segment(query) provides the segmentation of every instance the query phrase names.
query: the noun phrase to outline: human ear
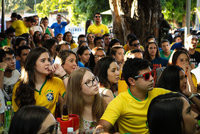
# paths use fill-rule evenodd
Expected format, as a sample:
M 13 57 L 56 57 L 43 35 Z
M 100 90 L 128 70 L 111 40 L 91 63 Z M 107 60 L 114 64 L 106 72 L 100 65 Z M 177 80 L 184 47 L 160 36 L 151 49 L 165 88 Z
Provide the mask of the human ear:
M 130 78 L 129 76 L 128 81 L 130 85 L 130 86 L 134 86 L 135 84 L 135 78 L 134 80 L 131 76 Z

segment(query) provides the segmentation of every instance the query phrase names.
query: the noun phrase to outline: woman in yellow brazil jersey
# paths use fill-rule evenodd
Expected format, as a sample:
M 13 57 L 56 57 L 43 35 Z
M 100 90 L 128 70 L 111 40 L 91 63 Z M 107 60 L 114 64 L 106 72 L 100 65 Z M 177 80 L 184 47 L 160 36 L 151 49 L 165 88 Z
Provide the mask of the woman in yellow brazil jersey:
M 27 57 L 24 67 L 24 71 L 22 71 L 22 75 L 20 81 L 18 81 L 15 85 L 13 90 L 12 103 L 14 111 L 15 112 L 20 108 L 26 105 L 36 105 L 45 107 L 50 110 L 52 114 L 55 114 L 56 102 L 57 104 L 59 95 L 63 97 L 64 97 L 66 91 L 65 88 L 64 84 L 62 80 L 56 77 L 52 77 L 52 67 L 51 62 L 49 57 L 49 53 L 47 49 L 40 47 L 41 48 L 36 48 L 31 51 Z

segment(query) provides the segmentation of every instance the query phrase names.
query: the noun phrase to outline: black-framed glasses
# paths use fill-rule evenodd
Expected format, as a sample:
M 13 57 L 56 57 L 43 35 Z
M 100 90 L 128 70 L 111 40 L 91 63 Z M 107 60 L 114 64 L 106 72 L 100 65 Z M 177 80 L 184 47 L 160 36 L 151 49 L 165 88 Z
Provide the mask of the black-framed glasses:
M 136 47 L 140 45 L 140 43 L 136 43 L 138 44 L 130 44 L 130 46 L 132 46 Z
M 101 18 L 101 16 L 95 16 L 95 18 Z
M 96 75 L 95 78 L 94 76 L 92 80 L 88 80 L 88 81 L 83 84 L 85 84 L 89 87 L 92 87 L 93 86 L 95 81 L 99 82 L 99 79 Z
M 133 77 L 136 79 L 138 78 L 142 78 L 146 81 L 148 81 L 150 78 L 150 76 L 154 77 L 155 73 L 156 72 L 153 71 L 145 73 L 144 74 Z

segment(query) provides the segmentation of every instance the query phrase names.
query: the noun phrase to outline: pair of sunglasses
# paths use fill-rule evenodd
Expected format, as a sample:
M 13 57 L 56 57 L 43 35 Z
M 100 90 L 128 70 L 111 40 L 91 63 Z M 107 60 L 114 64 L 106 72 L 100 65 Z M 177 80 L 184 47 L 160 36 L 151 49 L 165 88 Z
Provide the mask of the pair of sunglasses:
M 152 72 L 143 73 L 145 74 L 139 75 L 134 77 L 135 79 L 139 78 L 143 78 L 146 82 L 147 81 L 150 79 L 150 76 L 154 77 L 155 74 L 154 71 L 150 71 Z

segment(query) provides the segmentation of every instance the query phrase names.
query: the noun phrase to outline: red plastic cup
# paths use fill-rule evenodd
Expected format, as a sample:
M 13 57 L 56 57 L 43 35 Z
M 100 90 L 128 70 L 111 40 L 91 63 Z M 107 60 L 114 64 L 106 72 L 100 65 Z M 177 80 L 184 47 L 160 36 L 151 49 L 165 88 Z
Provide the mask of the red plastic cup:
M 62 133 L 63 134 L 67 134 L 67 128 L 69 127 L 73 127 L 73 119 L 71 118 L 72 119 L 68 118 L 70 119 L 66 121 L 61 120 L 61 118 L 57 118 L 57 120 L 60 124 L 60 129 Z
M 68 118 L 73 120 L 73 126 L 75 132 L 78 128 L 79 130 L 79 115 L 74 114 L 70 114 L 69 116 L 70 117 Z

